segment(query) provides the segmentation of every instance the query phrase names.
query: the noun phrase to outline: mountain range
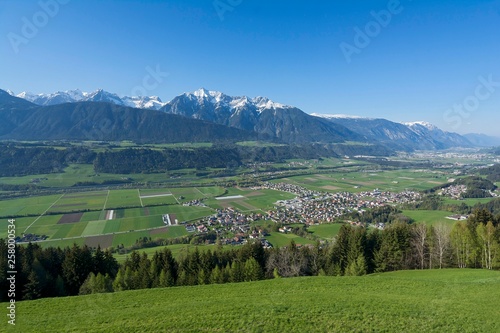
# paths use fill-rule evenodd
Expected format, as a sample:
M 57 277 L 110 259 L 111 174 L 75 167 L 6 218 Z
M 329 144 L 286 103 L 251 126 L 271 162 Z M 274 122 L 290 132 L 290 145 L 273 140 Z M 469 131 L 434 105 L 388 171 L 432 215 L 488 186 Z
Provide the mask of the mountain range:
M 266 97 L 234 97 L 215 91 L 210 91 L 203 88 L 191 93 L 185 93 L 164 104 L 159 97 L 123 97 L 101 90 L 89 93 L 76 90 L 36 95 L 24 92 L 16 96 L 10 91 L 0 93 L 0 118 L 6 118 L 5 110 L 9 110 L 8 125 L 0 124 L 0 138 L 7 139 L 61 138 L 82 139 L 141 140 L 147 142 L 172 142 L 204 140 L 209 141 L 226 140 L 234 134 L 234 140 L 246 138 L 287 143 L 339 143 L 351 141 L 384 146 L 394 150 L 432 150 L 456 147 L 472 147 L 477 145 L 465 137 L 455 133 L 446 132 L 426 122 L 398 123 L 387 120 L 337 115 L 308 114 L 298 108 L 274 102 Z M 183 135 L 171 136 L 170 129 Z M 193 128 L 207 128 L 195 134 Z M 10 133 L 5 132 L 4 126 L 10 127 Z M 189 138 L 190 132 L 198 138 Z M 169 126 L 175 122 L 176 127 Z
M 40 106 L 11 95 L 0 89 L 0 139 L 7 140 L 90 140 L 113 141 L 131 140 L 136 142 L 145 143 L 205 142 L 240 140 L 257 140 L 257 134 L 200 120 L 191 119 L 158 111 L 126 107 L 106 102 L 81 102 L 69 103 L 47 106 Z
M 166 104 L 162 102 L 160 98 L 156 96 L 146 97 L 148 96 L 133 96 L 135 97 L 124 96 L 120 97 L 116 94 L 107 92 L 101 89 L 99 89 L 93 92 L 83 92 L 79 89 L 62 92 L 57 92 L 49 94 L 34 94 L 27 92 L 23 92 L 14 96 L 27 100 L 41 106 L 48 106 L 66 103 L 85 102 L 107 102 L 122 106 L 145 109 L 158 110 Z M 14 95 L 11 91 L 7 91 L 9 94 Z

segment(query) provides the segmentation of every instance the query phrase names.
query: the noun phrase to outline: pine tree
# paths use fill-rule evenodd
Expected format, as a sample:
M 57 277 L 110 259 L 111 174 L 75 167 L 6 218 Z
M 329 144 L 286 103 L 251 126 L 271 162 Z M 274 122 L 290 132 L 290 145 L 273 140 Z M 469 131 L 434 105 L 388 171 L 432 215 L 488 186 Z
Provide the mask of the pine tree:
M 260 280 L 263 278 L 263 274 L 262 269 L 259 264 L 255 258 L 249 258 L 245 263 L 244 269 L 244 273 L 245 281 L 255 281 Z
M 217 284 L 222 283 L 222 273 L 221 269 L 217 266 L 215 266 L 215 267 L 212 271 L 210 277 L 210 283 L 213 284 Z
M 356 260 L 350 263 L 346 270 L 345 275 L 348 276 L 361 276 L 366 274 L 367 272 L 367 267 L 365 258 L 363 254 L 360 254 Z
M 207 274 L 206 274 L 204 269 L 201 269 L 198 275 L 198 285 L 203 285 L 207 284 L 208 280 Z
M 95 288 L 96 284 L 96 277 L 94 273 L 92 271 L 87 278 L 81 286 L 79 290 L 79 295 L 86 295 L 94 293 Z
M 120 269 L 117 274 L 113 282 L 112 286 L 114 291 L 121 291 L 126 290 L 126 288 L 124 278 L 124 274 L 123 269 Z
M 245 278 L 243 269 L 241 263 L 238 261 L 236 260 L 232 262 L 230 272 L 229 274 L 230 278 L 230 282 L 240 282 L 244 281 Z
M 41 291 L 38 277 L 34 270 L 31 270 L 30 274 L 28 276 L 28 282 L 25 286 L 23 291 L 24 297 L 22 297 L 26 300 L 33 300 L 41 297 Z

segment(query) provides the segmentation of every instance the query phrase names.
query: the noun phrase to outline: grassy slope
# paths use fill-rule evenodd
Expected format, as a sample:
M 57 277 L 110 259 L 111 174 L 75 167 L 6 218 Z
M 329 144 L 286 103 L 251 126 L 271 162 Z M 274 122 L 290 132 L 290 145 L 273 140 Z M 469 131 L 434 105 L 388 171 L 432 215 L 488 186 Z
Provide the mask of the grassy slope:
M 496 332 L 500 331 L 498 291 L 500 287 L 500 272 L 473 270 L 445 270 L 441 271 L 407 271 L 361 277 L 318 277 L 272 280 L 249 283 L 145 290 L 78 297 L 21 302 L 17 303 L 17 332 L 24 332 L 202 332 L 363 332 Z

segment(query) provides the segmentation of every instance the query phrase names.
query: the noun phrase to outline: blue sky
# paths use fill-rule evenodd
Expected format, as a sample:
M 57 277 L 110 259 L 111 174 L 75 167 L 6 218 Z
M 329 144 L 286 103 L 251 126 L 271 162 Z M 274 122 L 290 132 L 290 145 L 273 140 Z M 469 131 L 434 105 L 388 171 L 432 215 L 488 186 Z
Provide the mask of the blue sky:
M 44 93 L 79 88 L 87 92 L 100 88 L 123 95 L 144 91 L 168 101 L 177 95 L 203 87 L 233 95 L 266 96 L 278 102 L 296 106 L 308 113 L 345 114 L 385 118 L 395 121 L 429 121 L 446 130 L 462 133 L 480 132 L 499 136 L 500 108 L 500 0 L 456 1 L 397 0 L 383 1 L 340 1 L 182 0 L 162 1 L 58 0 L 22 1 L 0 0 L 0 88 L 20 92 Z

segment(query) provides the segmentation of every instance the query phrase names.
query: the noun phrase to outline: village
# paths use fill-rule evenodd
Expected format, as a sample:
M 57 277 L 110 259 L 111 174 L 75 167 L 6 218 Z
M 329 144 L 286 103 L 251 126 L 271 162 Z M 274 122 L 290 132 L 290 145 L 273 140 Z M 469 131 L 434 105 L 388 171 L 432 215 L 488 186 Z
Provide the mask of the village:
M 293 199 L 276 201 L 274 209 L 266 212 L 245 214 L 231 207 L 223 209 L 218 209 L 214 215 L 201 219 L 194 223 L 182 223 L 189 233 L 205 234 L 211 231 L 215 232 L 222 245 L 238 245 L 245 244 L 249 239 L 260 240 L 265 248 L 273 247 L 265 238 L 269 231 L 262 227 L 256 226 L 255 222 L 264 221 L 272 222 L 277 232 L 288 233 L 293 230 L 288 225 L 301 224 L 308 226 L 336 222 L 345 214 L 355 211 L 362 213 L 368 209 L 391 205 L 410 203 L 420 200 L 421 196 L 417 191 L 405 191 L 398 193 L 375 190 L 357 193 L 341 192 L 335 193 L 312 191 L 297 185 L 285 183 L 272 183 L 266 182 L 259 186 L 250 188 L 254 190 L 269 189 L 291 193 L 297 196 Z M 170 221 L 166 218 L 164 222 L 170 226 Z

